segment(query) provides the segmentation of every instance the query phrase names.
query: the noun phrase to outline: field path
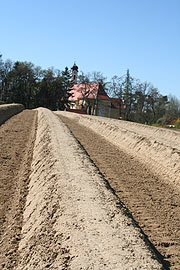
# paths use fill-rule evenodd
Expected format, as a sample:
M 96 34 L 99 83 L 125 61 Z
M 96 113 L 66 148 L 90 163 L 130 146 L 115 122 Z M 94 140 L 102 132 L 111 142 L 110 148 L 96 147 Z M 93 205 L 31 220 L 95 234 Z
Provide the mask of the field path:
M 171 264 L 171 269 L 180 269 L 180 200 L 179 191 L 171 181 L 164 181 L 164 179 L 157 174 L 152 172 L 146 165 L 140 162 L 126 151 L 115 145 L 116 141 L 109 142 L 103 137 L 97 134 L 98 132 L 98 127 L 93 133 L 93 130 L 79 123 L 79 118 L 67 113 L 58 113 L 59 116 L 84 148 L 99 169 L 102 174 L 108 181 L 120 199 L 131 211 L 135 219 L 157 249 Z M 99 119 L 100 125 L 107 125 L 103 118 Z M 173 146 L 173 140 L 169 139 L 168 144 Z M 141 130 L 137 131 L 137 137 L 141 131 Z M 162 137 L 160 137 L 160 141 L 162 141 Z M 176 141 L 174 143 L 176 146 Z

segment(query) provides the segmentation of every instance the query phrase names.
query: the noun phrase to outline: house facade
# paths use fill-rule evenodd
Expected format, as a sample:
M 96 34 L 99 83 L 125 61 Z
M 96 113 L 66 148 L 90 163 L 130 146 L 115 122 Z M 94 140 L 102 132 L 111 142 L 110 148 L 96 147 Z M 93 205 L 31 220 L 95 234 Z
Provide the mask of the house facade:
M 78 68 L 75 64 L 74 65 L 71 69 L 72 78 L 71 81 L 75 82 L 70 91 L 71 95 L 69 98 L 69 106 L 66 111 L 70 111 L 85 114 L 100 116 L 118 119 L 120 116 L 123 109 L 123 104 L 121 100 L 117 99 L 110 98 L 105 91 L 100 83 L 94 83 L 96 82 L 89 83 L 77 84 Z

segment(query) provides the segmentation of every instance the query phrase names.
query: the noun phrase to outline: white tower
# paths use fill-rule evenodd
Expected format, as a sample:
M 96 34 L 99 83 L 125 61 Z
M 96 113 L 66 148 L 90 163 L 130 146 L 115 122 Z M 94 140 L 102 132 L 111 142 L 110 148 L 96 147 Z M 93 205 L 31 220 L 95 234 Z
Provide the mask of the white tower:
M 75 84 L 77 84 L 78 70 L 78 66 L 74 63 L 73 67 L 71 69 L 71 74 L 70 72 L 71 78 L 71 82 Z

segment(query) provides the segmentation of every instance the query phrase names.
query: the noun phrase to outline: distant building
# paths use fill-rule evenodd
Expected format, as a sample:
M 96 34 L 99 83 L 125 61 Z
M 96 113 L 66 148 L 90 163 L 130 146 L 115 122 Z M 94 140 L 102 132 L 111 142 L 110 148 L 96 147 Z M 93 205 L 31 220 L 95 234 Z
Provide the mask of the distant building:
M 71 81 L 73 84 L 77 84 L 78 72 L 78 67 L 74 62 L 73 68 L 72 66 L 70 74 L 71 76 Z
M 121 100 L 120 99 L 110 98 L 105 91 L 100 83 L 94 83 L 96 82 L 91 83 L 77 84 L 78 68 L 76 64 L 75 63 L 71 69 L 71 80 L 74 84 L 70 92 L 72 94 L 69 98 L 69 108 L 66 109 L 69 111 L 85 114 L 101 116 L 118 119 L 123 109 L 123 104 Z

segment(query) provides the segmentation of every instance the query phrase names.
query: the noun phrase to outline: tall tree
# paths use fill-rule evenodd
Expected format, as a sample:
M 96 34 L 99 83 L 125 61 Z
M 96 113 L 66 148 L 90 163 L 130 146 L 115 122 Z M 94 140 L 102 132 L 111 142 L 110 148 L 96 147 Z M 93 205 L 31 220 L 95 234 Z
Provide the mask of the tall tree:
M 71 78 L 70 75 L 70 71 L 67 66 L 66 68 L 65 66 L 65 70 L 63 71 L 62 72 L 62 83 L 63 95 L 60 100 L 59 108 L 62 109 L 63 109 L 68 106 L 68 100 L 71 95 L 72 95 L 71 92 L 70 93 L 73 84 L 70 79 Z
M 119 77 L 115 75 L 116 76 L 113 76 L 109 84 L 109 91 L 108 91 L 110 95 L 111 96 L 117 99 L 117 101 L 119 109 L 119 116 L 121 119 L 123 111 L 122 109 L 123 101 L 122 102 L 123 98 L 123 78 L 121 77 Z
M 15 62 L 13 68 L 9 73 L 8 71 L 7 82 L 7 86 L 9 90 L 7 100 L 9 102 L 17 102 L 22 104 L 27 108 L 31 108 L 32 106 L 31 102 L 32 96 L 32 92 L 35 85 L 35 80 L 34 69 L 33 71 L 34 66 L 32 63 L 24 62 Z
M 0 53 L 0 100 L 4 99 L 3 98 L 3 63 L 2 56 Z
M 91 73 L 89 73 L 89 75 L 90 81 L 93 82 L 100 83 L 104 90 L 107 92 L 109 88 L 108 85 L 109 87 L 109 82 L 107 82 L 107 77 L 103 77 L 105 76 L 100 72 L 95 71 Z
M 10 90 L 9 86 L 8 77 L 10 72 L 12 71 L 13 67 L 13 63 L 12 61 L 8 59 L 8 60 L 5 61 L 3 67 L 3 72 L 2 87 L 2 98 L 6 103 L 8 100 L 8 95 Z
M 89 103 L 89 99 L 88 98 L 89 96 L 92 92 L 91 78 L 91 74 L 90 73 L 86 74 L 84 74 L 81 70 L 81 74 L 78 76 L 78 80 L 79 84 L 83 84 L 82 85 L 79 89 L 80 92 L 82 96 L 82 106 L 83 108 L 84 104 L 85 101 Z
M 133 102 L 133 79 L 130 75 L 129 68 L 126 73 L 126 75 L 123 82 L 123 92 L 124 108 L 125 106 L 124 111 L 124 116 L 125 120 L 130 120 L 130 116 L 132 108 Z
M 134 93 L 133 110 L 133 116 L 132 114 L 133 121 L 143 123 L 145 122 L 145 116 L 144 118 L 145 111 L 144 113 L 145 105 L 146 95 L 147 83 L 140 83 L 138 80 L 135 86 Z

